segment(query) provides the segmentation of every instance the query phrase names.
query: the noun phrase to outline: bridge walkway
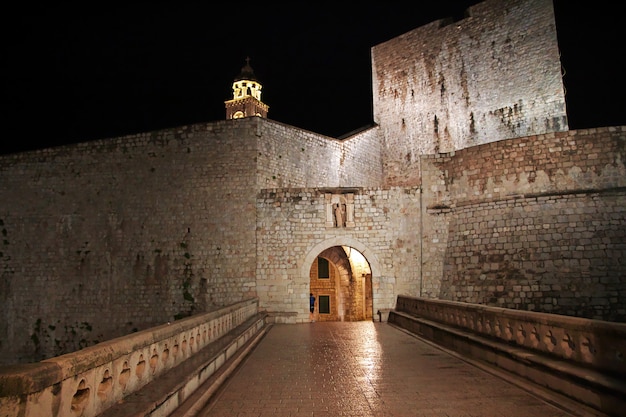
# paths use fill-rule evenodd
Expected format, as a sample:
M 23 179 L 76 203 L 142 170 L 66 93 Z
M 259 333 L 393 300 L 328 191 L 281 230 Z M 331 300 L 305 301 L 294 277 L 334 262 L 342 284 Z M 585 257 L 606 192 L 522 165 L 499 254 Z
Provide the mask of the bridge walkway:
M 368 417 L 442 416 L 457 417 L 536 417 L 601 416 L 547 392 L 542 392 L 506 374 L 479 365 L 421 339 L 389 323 L 367 322 L 337 322 L 273 325 L 261 341 L 202 406 L 194 412 L 193 416 L 282 417 L 292 416 L 329 417 L 349 416 Z M 182 404 L 172 417 L 189 415 L 194 406 Z

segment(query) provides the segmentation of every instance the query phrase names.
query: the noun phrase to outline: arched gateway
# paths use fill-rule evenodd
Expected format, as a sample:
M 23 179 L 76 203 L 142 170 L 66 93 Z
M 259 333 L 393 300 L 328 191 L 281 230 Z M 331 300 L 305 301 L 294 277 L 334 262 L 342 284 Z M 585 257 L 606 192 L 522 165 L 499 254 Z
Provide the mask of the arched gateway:
M 315 311 L 311 319 L 317 321 L 350 321 L 371 320 L 373 316 L 377 285 L 377 281 L 381 275 L 378 260 L 371 249 L 362 243 L 350 237 L 343 236 L 329 239 L 319 243 L 310 249 L 300 266 L 300 278 L 309 280 L 309 291 L 315 298 Z

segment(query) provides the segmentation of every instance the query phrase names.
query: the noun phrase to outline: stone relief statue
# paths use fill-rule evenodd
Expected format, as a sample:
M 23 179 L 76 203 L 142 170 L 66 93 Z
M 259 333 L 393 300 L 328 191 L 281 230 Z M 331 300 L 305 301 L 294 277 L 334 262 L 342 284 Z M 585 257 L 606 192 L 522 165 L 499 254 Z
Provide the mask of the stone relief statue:
M 355 226 L 354 221 L 354 196 L 352 193 L 340 194 L 334 194 L 328 193 L 325 195 L 326 209 L 326 227 L 344 228 L 346 227 L 350 228 Z
M 335 203 L 334 206 L 335 223 L 335 227 L 345 227 L 345 204 L 337 203 Z

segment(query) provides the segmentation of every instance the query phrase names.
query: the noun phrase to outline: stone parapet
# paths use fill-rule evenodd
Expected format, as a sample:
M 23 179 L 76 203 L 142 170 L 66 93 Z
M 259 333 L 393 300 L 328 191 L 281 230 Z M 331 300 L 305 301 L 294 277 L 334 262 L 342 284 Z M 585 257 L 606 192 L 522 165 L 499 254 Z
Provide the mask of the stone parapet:
M 194 391 L 258 332 L 264 323 L 264 319 L 254 319 L 258 314 L 258 300 L 250 299 L 217 310 L 107 341 L 72 353 L 45 360 L 38 363 L 5 366 L 0 368 L 0 416 L 59 416 L 78 415 L 85 417 L 100 415 L 106 410 L 124 403 L 124 400 L 156 380 L 167 381 L 166 375 L 180 369 L 186 368 L 175 380 L 175 387 L 169 387 L 162 397 L 151 401 L 150 407 L 168 409 L 167 414 Z M 187 369 L 192 361 L 195 369 Z M 236 335 L 232 334 L 235 329 L 240 329 Z M 212 349 L 219 344 L 220 349 Z M 118 411 L 117 416 L 124 415 Z
M 514 310 L 460 302 L 428 299 L 399 295 L 395 309 L 390 312 L 389 322 L 470 358 L 500 368 L 587 406 L 610 415 L 615 415 L 626 406 L 625 360 L 626 346 L 626 323 L 615 323 L 553 314 Z

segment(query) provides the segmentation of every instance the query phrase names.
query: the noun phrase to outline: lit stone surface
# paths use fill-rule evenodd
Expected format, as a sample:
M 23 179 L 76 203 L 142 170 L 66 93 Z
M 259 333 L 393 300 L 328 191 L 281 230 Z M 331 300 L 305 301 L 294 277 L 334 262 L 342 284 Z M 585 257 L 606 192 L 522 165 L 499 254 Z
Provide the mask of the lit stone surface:
M 563 417 L 576 415 L 559 409 L 507 381 L 488 373 L 385 323 L 360 322 L 354 323 L 335 322 L 294 325 L 275 325 L 251 354 L 242 367 L 230 378 L 216 397 L 198 416 L 238 416 L 348 416 L 361 417 L 416 416 L 535 417 L 540 416 Z

